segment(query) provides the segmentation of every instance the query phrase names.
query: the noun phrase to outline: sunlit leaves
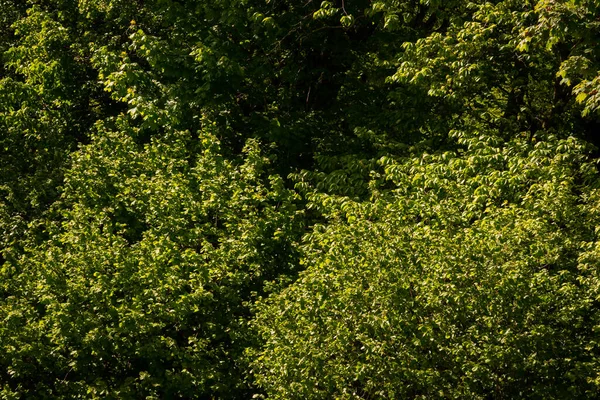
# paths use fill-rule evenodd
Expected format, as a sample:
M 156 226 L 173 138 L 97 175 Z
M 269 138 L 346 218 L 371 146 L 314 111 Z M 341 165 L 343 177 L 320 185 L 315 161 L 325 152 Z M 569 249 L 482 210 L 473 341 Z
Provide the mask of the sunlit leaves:
M 208 0 L 204 2 L 101 0 L 23 2 L 0 0 L 0 234 L 0 396 L 73 398 L 363 398 L 598 398 L 598 229 L 600 213 L 596 162 L 599 94 L 598 5 L 595 1 L 519 1 L 365 0 L 289 2 Z
M 68 205 L 62 225 L 53 228 L 51 240 L 29 252 L 19 263 L 21 289 L 3 302 L 0 310 L 6 318 L 24 307 L 32 307 L 27 319 L 20 319 L 0 333 L 3 343 L 19 343 L 19 347 L 35 346 L 38 355 L 30 355 L 30 371 L 18 366 L 25 352 L 4 347 L 4 360 L 18 372 L 9 383 L 12 388 L 21 384 L 40 394 L 56 390 L 59 396 L 71 396 L 86 390 L 117 396 L 123 393 L 143 393 L 148 396 L 192 397 L 202 393 L 215 393 L 227 397 L 245 389 L 239 363 L 245 344 L 251 340 L 242 323 L 248 315 L 246 303 L 263 290 L 263 281 L 275 281 L 279 274 L 293 270 L 291 240 L 297 226 L 293 197 L 277 177 L 264 177 L 264 168 L 269 164 L 254 141 L 247 144 L 245 161 L 237 165 L 220 156 L 217 138 L 203 132 L 198 149 L 188 132 L 175 132 L 141 147 L 123 132 L 114 132 L 100 126 L 92 144 L 75 154 L 73 166 L 65 178 L 64 202 Z M 53 389 L 36 383 L 37 373 L 44 373 L 51 382 L 69 376 Z M 55 357 L 52 363 L 46 359 L 51 353 Z
M 258 382 L 267 389 L 270 398 L 395 398 L 399 397 L 484 398 L 498 392 L 506 396 L 561 398 L 566 395 L 591 396 L 598 392 L 591 380 L 595 377 L 595 350 L 585 344 L 596 337 L 593 327 L 583 322 L 595 314 L 595 272 L 580 273 L 577 257 L 582 241 L 590 240 L 594 226 L 579 202 L 577 181 L 596 180 L 593 167 L 585 162 L 585 149 L 573 138 L 529 145 L 519 140 L 499 146 L 472 142 L 470 150 L 457 154 L 425 155 L 400 162 L 382 158 L 386 178 L 394 182 L 394 189 L 367 203 L 331 196 L 314 197 L 332 218 L 327 226 L 316 226 L 306 238 L 304 263 L 308 267 L 295 284 L 262 303 L 256 325 L 266 344 L 258 352 L 254 367 Z

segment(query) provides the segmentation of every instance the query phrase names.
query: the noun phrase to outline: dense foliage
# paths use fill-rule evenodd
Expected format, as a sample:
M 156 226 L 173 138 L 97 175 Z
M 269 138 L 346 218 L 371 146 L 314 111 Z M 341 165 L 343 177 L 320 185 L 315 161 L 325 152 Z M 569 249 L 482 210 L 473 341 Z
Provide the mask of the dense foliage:
M 0 399 L 51 398 L 245 398 L 316 399 L 433 398 L 600 398 L 600 181 L 597 167 L 600 123 L 600 2 L 593 0 L 483 1 L 393 0 L 287 1 L 67 0 L 0 0 Z

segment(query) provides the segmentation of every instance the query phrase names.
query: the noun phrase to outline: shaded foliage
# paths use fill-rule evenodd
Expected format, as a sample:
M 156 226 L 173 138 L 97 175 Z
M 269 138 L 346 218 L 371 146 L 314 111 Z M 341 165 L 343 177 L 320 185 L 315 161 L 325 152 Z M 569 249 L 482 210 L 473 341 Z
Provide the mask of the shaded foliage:
M 483 398 L 598 397 L 598 186 L 597 171 L 599 103 L 598 3 L 590 0 L 484 1 L 345 0 L 316 2 L 258 1 L 0 0 L 0 320 L 0 395 L 4 398 Z

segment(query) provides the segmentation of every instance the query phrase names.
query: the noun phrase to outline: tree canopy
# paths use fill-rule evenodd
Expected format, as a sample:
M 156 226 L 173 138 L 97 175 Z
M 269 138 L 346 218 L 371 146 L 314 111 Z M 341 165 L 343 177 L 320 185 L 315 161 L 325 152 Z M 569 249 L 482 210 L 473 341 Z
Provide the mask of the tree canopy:
M 600 2 L 594 0 L 470 1 L 408 0 L 261 1 L 95 0 L 0 0 L 0 399 L 145 398 L 272 399 L 600 398 L 600 176 L 598 170 L 600 118 Z

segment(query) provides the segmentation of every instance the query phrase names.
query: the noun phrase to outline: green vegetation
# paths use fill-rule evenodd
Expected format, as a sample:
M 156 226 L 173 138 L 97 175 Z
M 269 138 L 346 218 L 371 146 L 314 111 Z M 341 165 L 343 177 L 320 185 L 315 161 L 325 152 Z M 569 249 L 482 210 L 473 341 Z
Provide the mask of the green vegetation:
M 65 0 L 0 0 L 0 399 L 191 399 L 513 399 L 600 398 L 600 84 L 600 2 L 589 0 L 489 1 L 391 0 L 289 1 Z

